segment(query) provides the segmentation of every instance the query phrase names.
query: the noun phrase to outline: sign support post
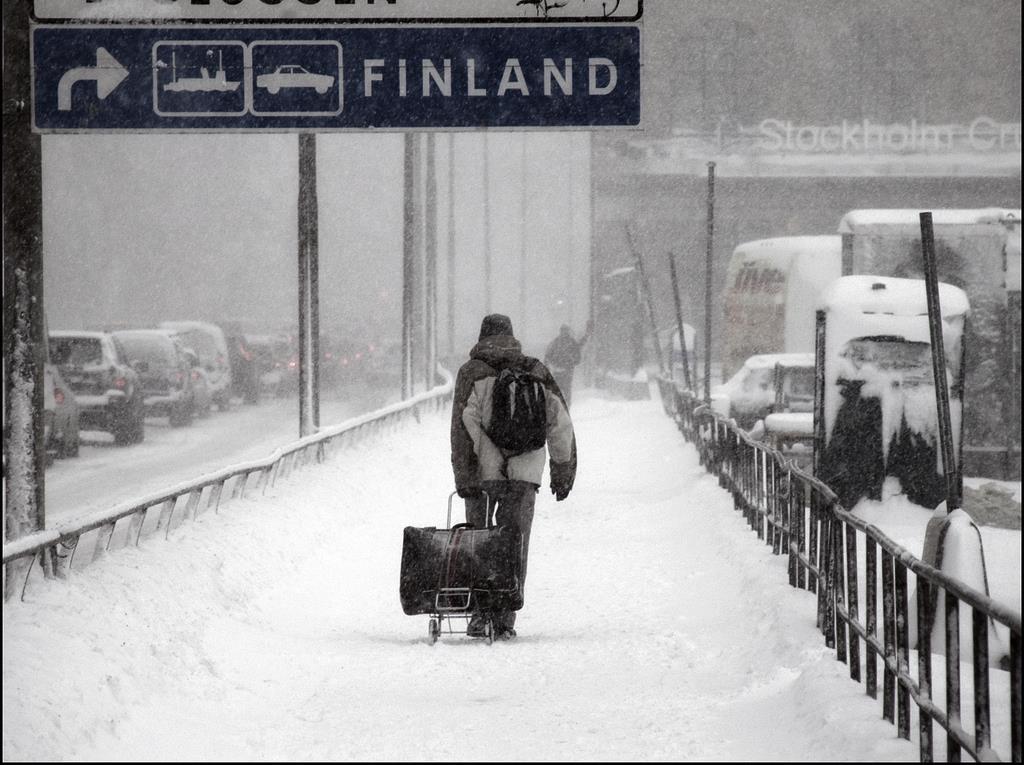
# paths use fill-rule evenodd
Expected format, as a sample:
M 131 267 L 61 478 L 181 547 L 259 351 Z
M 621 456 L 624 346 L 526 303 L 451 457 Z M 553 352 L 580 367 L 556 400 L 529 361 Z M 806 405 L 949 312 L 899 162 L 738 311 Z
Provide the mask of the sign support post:
M 41 138 L 31 130 L 31 76 L 29 46 L 30 30 L 28 0 L 9 0 L 3 4 L 3 173 L 4 347 L 5 407 L 4 411 L 5 497 L 5 534 L 8 541 L 44 528 L 44 474 L 45 456 L 42 425 L 45 323 L 43 303 Z M 5 582 L 5 599 L 18 577 L 9 569 Z M 28 566 L 24 560 L 16 565 Z

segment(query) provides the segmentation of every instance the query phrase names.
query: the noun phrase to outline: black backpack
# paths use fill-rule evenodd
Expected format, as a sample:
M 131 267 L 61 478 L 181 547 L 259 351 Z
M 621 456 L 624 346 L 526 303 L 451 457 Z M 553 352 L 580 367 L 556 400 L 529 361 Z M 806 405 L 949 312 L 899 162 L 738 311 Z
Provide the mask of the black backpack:
M 491 422 L 486 432 L 491 441 L 511 457 L 541 448 L 545 445 L 547 428 L 545 389 L 541 381 L 523 369 L 507 368 L 498 372 L 493 388 Z

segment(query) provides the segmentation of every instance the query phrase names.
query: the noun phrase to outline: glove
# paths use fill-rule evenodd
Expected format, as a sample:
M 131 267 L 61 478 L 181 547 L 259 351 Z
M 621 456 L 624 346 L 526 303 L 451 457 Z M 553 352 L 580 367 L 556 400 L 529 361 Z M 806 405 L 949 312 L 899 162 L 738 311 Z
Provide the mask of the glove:
M 561 501 L 567 498 L 572 488 L 573 478 L 573 472 L 570 464 L 555 463 L 551 463 L 550 467 L 551 471 L 550 488 L 557 501 Z
M 457 492 L 458 496 L 463 499 L 473 499 L 481 496 L 481 492 L 478 487 L 470 486 L 457 488 Z

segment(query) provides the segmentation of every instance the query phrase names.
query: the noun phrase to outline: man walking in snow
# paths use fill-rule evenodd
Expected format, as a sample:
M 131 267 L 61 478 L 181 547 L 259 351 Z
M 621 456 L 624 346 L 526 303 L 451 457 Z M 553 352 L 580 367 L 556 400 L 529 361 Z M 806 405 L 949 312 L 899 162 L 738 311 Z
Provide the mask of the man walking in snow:
M 520 550 L 520 586 L 524 585 L 536 494 L 542 482 L 546 444 L 550 457 L 550 487 L 557 501 L 565 500 L 573 486 L 576 469 L 576 447 L 573 427 L 561 391 L 548 369 L 537 359 L 523 355 L 519 341 L 514 338 L 510 319 L 500 313 L 484 317 L 477 344 L 470 350 L 470 358 L 459 370 L 455 386 L 451 426 L 451 456 L 457 493 L 466 501 L 466 521 L 482 529 L 493 512 L 496 525 L 509 527 L 523 535 Z M 537 414 L 543 424 L 539 437 L 539 449 L 533 440 L 525 450 L 509 445 L 509 421 L 521 431 L 531 430 L 534 421 L 503 418 L 509 390 L 522 415 L 529 402 L 540 403 Z M 515 610 L 496 615 L 496 637 L 507 639 L 514 636 Z M 480 614 L 472 617 L 466 633 L 481 638 L 487 633 L 485 619 Z M 505 385 L 511 376 L 517 381 L 521 392 Z M 511 433 L 512 441 L 529 433 Z
M 567 407 L 571 405 L 571 394 L 575 367 L 581 362 L 582 349 L 588 338 L 593 324 L 588 322 L 586 332 L 578 341 L 572 336 L 571 328 L 567 325 L 561 325 L 560 334 L 549 345 L 545 354 L 544 361 L 557 382 L 563 394 Z

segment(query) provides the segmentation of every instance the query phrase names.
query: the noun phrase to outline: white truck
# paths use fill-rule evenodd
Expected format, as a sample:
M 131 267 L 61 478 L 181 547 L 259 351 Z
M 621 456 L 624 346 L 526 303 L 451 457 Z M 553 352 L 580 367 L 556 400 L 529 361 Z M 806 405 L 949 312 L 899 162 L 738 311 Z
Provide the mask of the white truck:
M 809 353 L 814 351 L 815 308 L 822 289 L 841 275 L 841 238 L 837 235 L 779 237 L 746 242 L 736 247 L 729 263 L 724 299 L 722 378 L 727 380 L 738 371 L 749 357 L 762 354 Z
M 1020 388 L 1021 372 L 1020 209 L 991 208 L 971 209 L 912 209 L 853 209 L 842 218 L 838 229 L 843 242 L 843 273 L 887 276 L 917 279 L 923 278 L 923 257 L 921 252 L 920 211 L 931 211 L 939 281 L 964 289 L 972 307 L 965 331 L 966 372 L 964 402 L 964 470 L 967 475 L 1020 481 Z

